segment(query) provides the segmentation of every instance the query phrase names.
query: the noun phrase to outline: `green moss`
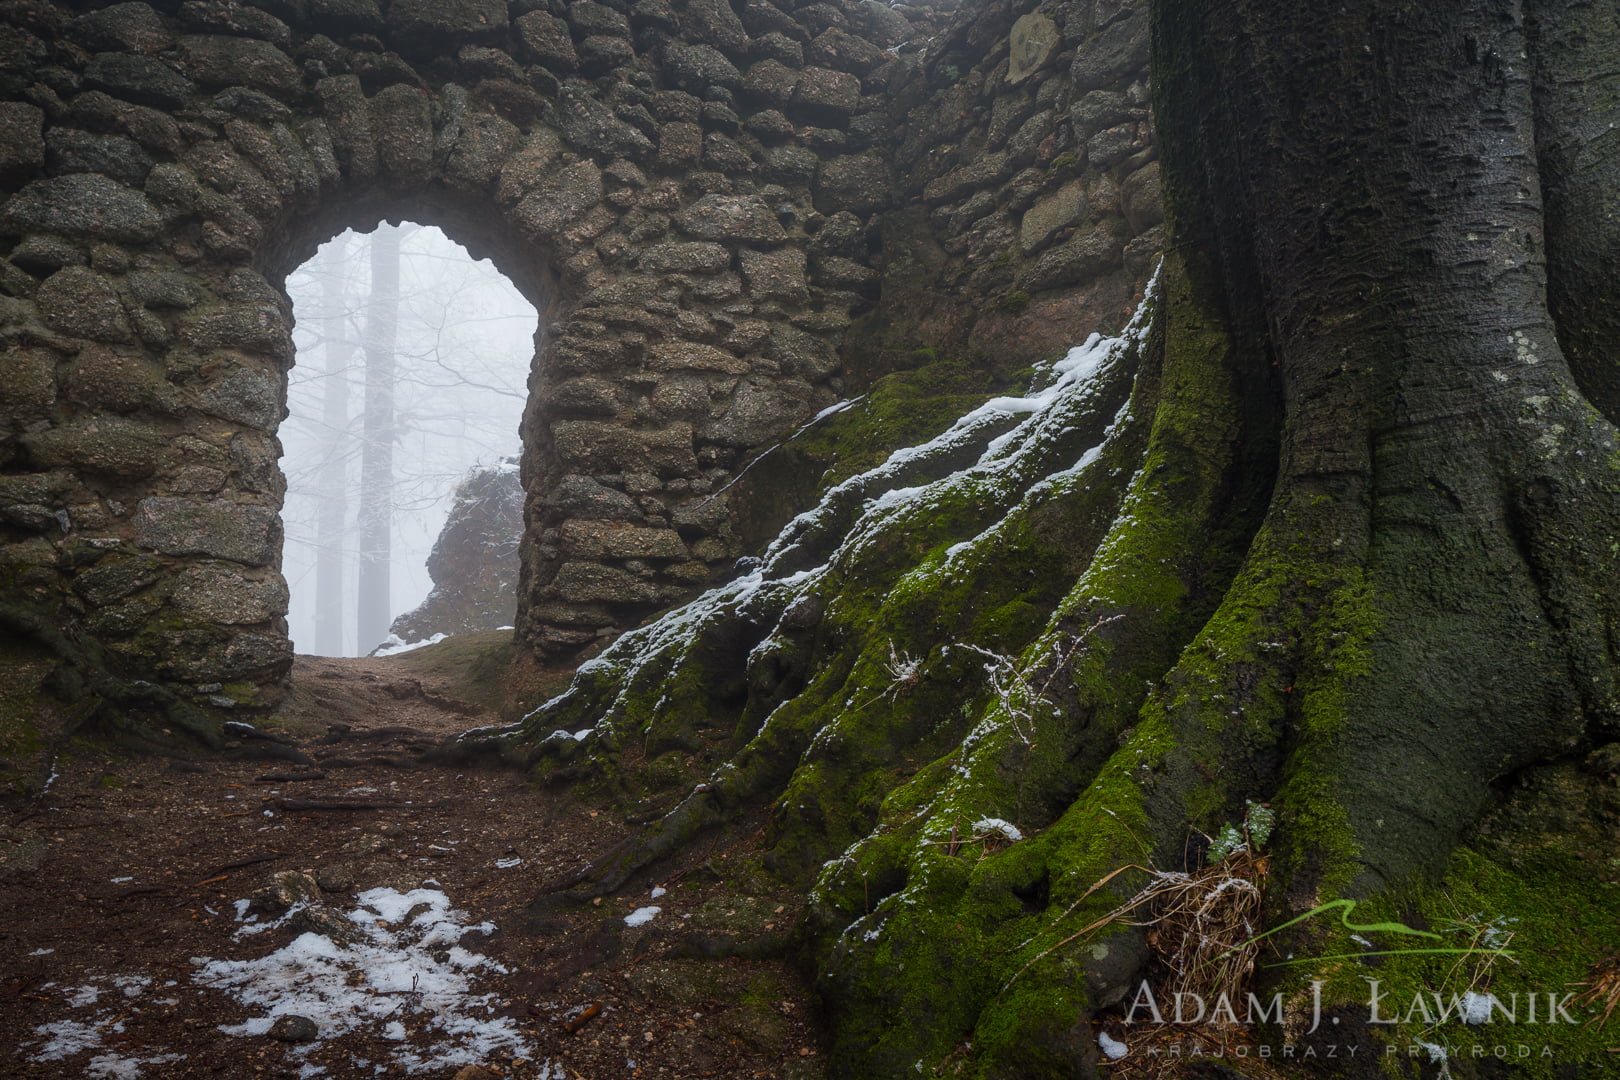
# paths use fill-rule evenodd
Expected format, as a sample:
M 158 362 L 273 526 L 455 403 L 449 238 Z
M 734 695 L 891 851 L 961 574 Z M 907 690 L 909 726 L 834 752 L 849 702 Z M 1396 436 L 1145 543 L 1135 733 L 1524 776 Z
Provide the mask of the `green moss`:
M 933 348 L 920 348 L 909 354 L 916 367 L 879 378 L 859 404 L 816 425 L 793 441 L 794 449 L 822 469 L 818 487 L 823 491 L 843 480 L 881 464 L 891 451 L 927 441 L 994 393 L 1005 391 L 1010 384 L 1007 375 L 957 356 L 941 358 Z
M 457 699 L 499 710 L 506 704 L 508 676 L 517 655 L 514 633 L 510 630 L 490 630 L 453 635 L 440 642 L 391 657 L 388 662 L 409 673 L 445 680 L 447 694 Z
M 1458 1080 L 1501 1075 L 1495 1047 L 1503 1047 L 1512 1076 L 1535 1080 L 1602 1074 L 1612 1065 L 1614 1034 L 1592 1023 L 1593 1010 L 1572 1000 L 1594 963 L 1620 946 L 1620 884 L 1595 872 L 1596 859 L 1520 868 L 1469 845 L 1455 850 L 1442 874 L 1358 905 L 1352 919 L 1357 923 L 1395 922 L 1438 935 L 1438 939 L 1369 931 L 1355 934 L 1329 917 L 1279 945 L 1262 958 L 1272 972 L 1302 1018 L 1308 1014 L 1311 981 L 1320 981 L 1323 1013 L 1356 1025 L 1357 1036 L 1377 1044 L 1367 1049 L 1389 1077 L 1414 1077 L 1431 1058 L 1424 1043 L 1450 1051 L 1450 1074 Z M 1455 1003 L 1468 992 L 1496 997 L 1505 1009 L 1493 1011 L 1490 1023 L 1461 1023 Z M 1563 1015 L 1548 1007 L 1550 999 L 1564 1005 Z
M 1020 314 L 1028 308 L 1032 299 L 1026 291 L 1016 289 L 1005 293 L 997 303 L 997 309 L 1004 313 L 1012 315 Z
M 234 700 L 238 705 L 247 706 L 253 706 L 259 703 L 260 688 L 256 684 L 240 681 L 234 681 L 223 684 L 220 693 Z

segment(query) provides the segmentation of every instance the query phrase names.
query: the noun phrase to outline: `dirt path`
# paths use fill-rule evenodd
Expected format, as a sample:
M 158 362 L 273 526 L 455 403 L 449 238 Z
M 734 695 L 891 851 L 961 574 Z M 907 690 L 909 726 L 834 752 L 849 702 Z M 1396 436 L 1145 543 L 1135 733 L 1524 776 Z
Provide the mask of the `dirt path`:
M 527 785 L 517 772 L 421 765 L 417 753 L 444 736 L 495 719 L 447 695 L 433 678 L 404 674 L 398 660 L 298 659 L 297 744 L 243 738 L 233 760 L 113 759 L 89 751 L 66 761 L 41 800 L 0 808 L 0 1075 L 23 1077 L 454 1077 L 470 1063 L 507 1078 L 702 1077 L 818 1078 L 822 1071 L 804 988 L 781 961 L 687 960 L 696 941 L 782 930 L 799 916 L 791 896 L 773 893 L 746 844 L 701 852 L 696 863 L 592 905 L 530 916 L 529 900 L 626 833 L 610 812 Z

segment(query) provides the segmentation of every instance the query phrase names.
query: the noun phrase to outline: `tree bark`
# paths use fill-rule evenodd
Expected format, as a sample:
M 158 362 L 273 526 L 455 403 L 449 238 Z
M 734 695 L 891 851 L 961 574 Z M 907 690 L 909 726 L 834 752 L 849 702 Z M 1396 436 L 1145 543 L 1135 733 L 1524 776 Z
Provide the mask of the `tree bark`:
M 1614 724 L 1613 664 L 1607 641 L 1615 613 L 1604 588 L 1614 557 L 1590 538 L 1612 536 L 1616 522 L 1609 468 L 1615 436 L 1581 396 L 1558 340 L 1592 340 L 1593 329 L 1575 316 L 1556 323 L 1549 310 L 1537 120 L 1526 26 L 1516 4 L 1481 2 L 1416 5 L 1369 2 L 1345 6 L 1331 17 L 1284 2 L 1159 5 L 1157 114 L 1172 186 L 1173 235 L 1239 265 L 1225 280 L 1246 292 L 1232 318 L 1266 346 L 1282 392 L 1284 430 L 1276 491 L 1250 565 L 1294 563 L 1363 583 L 1371 598 L 1367 667 L 1352 683 L 1327 765 L 1358 850 L 1346 871 L 1367 890 L 1437 864 L 1486 804 L 1490 784 Z M 1589 296 L 1590 280 L 1564 283 L 1570 296 Z M 1540 143 L 1562 144 L 1559 132 L 1542 130 Z M 1232 142 L 1224 152 L 1209 152 L 1212 137 Z
M 392 617 L 390 596 L 393 469 L 393 450 L 397 436 L 394 401 L 400 266 L 400 233 L 395 227 L 380 227 L 371 235 L 370 254 L 371 277 L 363 346 L 366 360 L 358 521 L 359 543 L 356 620 L 358 649 L 367 653 L 385 640 Z
M 345 551 L 347 538 L 349 371 L 355 351 L 344 289 L 344 277 L 339 267 L 329 265 L 321 274 L 322 300 L 321 331 L 324 343 L 324 358 L 321 420 L 324 438 L 317 485 L 320 499 L 316 525 L 316 593 L 319 600 L 315 614 L 315 654 L 326 656 L 344 656 Z M 337 262 L 343 257 L 329 249 Z

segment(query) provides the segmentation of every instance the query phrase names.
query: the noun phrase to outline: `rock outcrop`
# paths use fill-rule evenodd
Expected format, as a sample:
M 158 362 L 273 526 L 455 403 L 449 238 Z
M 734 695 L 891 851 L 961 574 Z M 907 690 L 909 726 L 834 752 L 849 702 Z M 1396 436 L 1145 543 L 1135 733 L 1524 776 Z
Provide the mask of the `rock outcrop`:
M 396 618 L 390 627 L 390 634 L 407 643 L 433 637 L 512 626 L 517 604 L 518 550 L 522 532 L 523 491 L 517 477 L 517 462 L 511 461 L 494 466 L 473 468 L 457 487 L 450 513 L 426 563 L 434 587 L 420 606 Z

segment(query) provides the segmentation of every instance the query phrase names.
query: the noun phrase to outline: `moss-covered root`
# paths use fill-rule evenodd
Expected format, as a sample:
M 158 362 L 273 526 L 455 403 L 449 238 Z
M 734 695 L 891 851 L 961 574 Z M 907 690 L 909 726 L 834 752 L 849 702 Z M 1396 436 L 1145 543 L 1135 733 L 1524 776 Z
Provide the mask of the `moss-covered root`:
M 587 769 L 642 812 L 687 791 L 665 816 L 574 881 L 576 888 L 608 889 L 715 821 L 778 798 L 810 750 L 820 742 L 822 766 L 838 757 L 829 729 L 852 715 L 896 718 L 880 738 L 880 760 L 863 759 L 840 775 L 869 793 L 836 816 L 782 841 L 795 851 L 786 868 L 811 867 L 868 827 L 908 748 L 939 730 L 941 717 L 925 704 L 961 683 L 902 699 L 894 682 L 964 634 L 1015 654 L 1030 640 L 1060 598 L 1065 565 L 1090 554 L 1118 508 L 1118 488 L 1106 478 L 1132 471 L 1140 460 L 1141 424 L 1129 422 L 1127 406 L 1145 329 L 1124 343 L 1094 340 L 1056 367 L 1053 384 L 1027 398 L 994 400 L 925 446 L 893 455 L 886 464 L 834 487 L 824 505 L 789 526 L 753 572 L 626 636 L 582 670 L 569 690 L 526 719 L 521 729 L 543 774 L 579 776 Z M 921 562 L 935 583 L 972 571 L 942 595 L 901 583 Z M 965 655 L 952 655 L 950 667 L 968 667 L 968 690 L 981 675 Z M 959 731 L 925 751 L 930 759 L 961 735 Z M 861 512 L 849 520 L 850 492 L 859 496 Z
M 828 975 L 822 983 L 836 1024 L 839 1055 L 855 1075 L 888 1076 L 901 1065 L 939 1066 L 948 1056 L 987 1075 L 1068 1075 L 1096 1049 L 1083 1020 L 1094 1004 L 1116 998 L 1143 957 L 1141 942 L 1125 931 L 1087 944 L 1090 955 L 1052 946 L 1129 894 L 1129 874 L 1111 875 L 1130 864 L 1146 864 L 1166 845 L 1144 795 L 1165 780 L 1168 725 L 1163 712 L 1142 706 L 1226 592 L 1252 538 L 1240 523 L 1257 520 L 1269 494 L 1268 438 L 1248 408 L 1221 314 L 1199 296 L 1172 258 L 1164 275 L 1171 316 L 1161 330 L 1162 376 L 1144 413 L 1154 418 L 1146 451 L 1116 520 L 1048 624 L 1017 664 L 1045 693 L 998 695 L 960 745 L 887 799 L 877 829 L 825 868 L 813 893 Z M 1239 457 L 1238 447 L 1259 447 L 1256 457 Z M 1056 684 L 1044 676 L 1056 667 L 1065 674 Z M 900 1009 L 876 1007 L 885 1000 L 906 1002 Z M 1081 901 L 1093 883 L 1110 883 Z

